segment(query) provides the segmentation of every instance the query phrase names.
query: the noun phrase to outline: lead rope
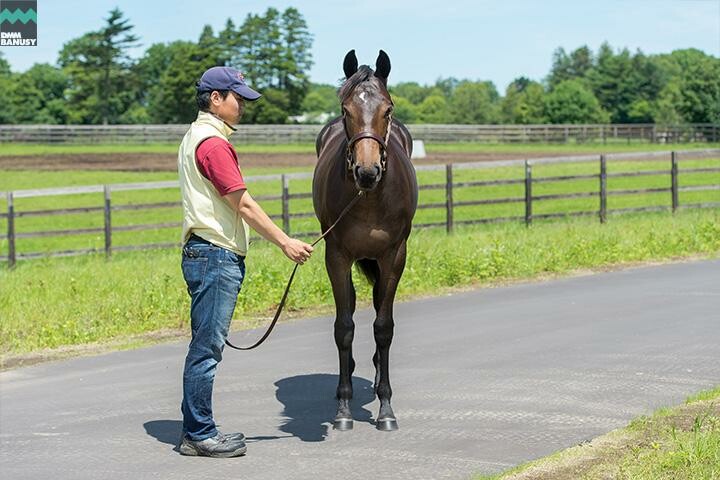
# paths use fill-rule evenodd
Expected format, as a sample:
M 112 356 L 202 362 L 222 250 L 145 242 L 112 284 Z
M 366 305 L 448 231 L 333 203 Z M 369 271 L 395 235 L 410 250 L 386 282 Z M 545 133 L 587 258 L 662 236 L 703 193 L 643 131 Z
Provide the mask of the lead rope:
M 265 334 L 254 344 L 248 347 L 239 347 L 232 344 L 229 340 L 225 339 L 225 344 L 230 347 L 237 350 L 250 350 L 255 348 L 262 344 L 269 336 L 277 322 L 283 309 L 292 283 L 297 270 L 300 265 L 296 263 L 291 274 L 281 300 L 274 317 Z M 346 214 L 357 202 L 362 196 L 363 192 L 359 191 L 357 195 L 352 199 L 333 224 L 318 238 L 310 245 L 313 247 L 321 240 L 327 236 Z

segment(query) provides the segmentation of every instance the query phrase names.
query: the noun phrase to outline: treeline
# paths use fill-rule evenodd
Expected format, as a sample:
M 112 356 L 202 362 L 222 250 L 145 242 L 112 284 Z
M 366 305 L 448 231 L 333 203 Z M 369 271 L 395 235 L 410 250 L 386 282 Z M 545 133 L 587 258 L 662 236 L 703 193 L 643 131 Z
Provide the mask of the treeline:
M 311 83 L 308 73 L 313 64 L 311 53 L 313 37 L 301 13 L 293 7 L 282 11 L 270 7 L 262 14 L 248 14 L 239 26 L 230 18 L 220 32 L 206 25 L 197 41 L 176 41 L 150 45 L 139 59 L 132 59 L 127 52 L 140 44 L 129 20 L 117 9 L 112 10 L 102 27 L 65 43 L 60 51 L 56 65 L 36 64 L 23 73 L 13 72 L 0 54 L 0 124 L 144 124 L 187 123 L 193 120 L 197 111 L 194 99 L 195 83 L 208 67 L 228 64 L 244 72 L 251 84 L 263 93 L 264 100 L 249 105 L 243 122 L 254 123 L 322 122 L 339 112 L 335 85 Z M 391 85 L 390 90 L 396 105 L 396 117 L 407 123 L 497 124 L 578 123 L 720 123 L 720 60 L 695 49 L 678 50 L 668 54 L 652 55 L 615 49 L 604 43 L 596 53 L 585 45 L 567 54 L 562 48 L 554 52 L 552 70 L 542 82 L 521 77 L 511 83 L 502 96 L 492 82 L 440 78 L 431 86 L 408 81 Z

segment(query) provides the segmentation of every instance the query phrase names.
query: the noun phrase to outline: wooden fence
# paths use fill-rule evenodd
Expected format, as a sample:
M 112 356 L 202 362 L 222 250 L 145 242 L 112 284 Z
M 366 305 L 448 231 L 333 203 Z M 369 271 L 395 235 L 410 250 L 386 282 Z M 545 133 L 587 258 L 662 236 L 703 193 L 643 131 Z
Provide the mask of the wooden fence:
M 653 124 L 557 125 L 446 125 L 415 124 L 408 126 L 413 138 L 429 142 L 489 142 L 506 143 L 521 142 L 525 143 L 610 142 L 619 141 L 657 143 L 702 142 L 720 142 L 720 124 L 657 125 Z M 0 142 L 37 143 L 77 143 L 81 144 L 114 143 L 177 143 L 187 130 L 186 125 L 0 125 Z M 313 143 L 323 125 L 240 125 L 233 138 L 236 143 L 269 144 Z
M 597 216 L 600 222 L 605 222 L 609 213 L 643 212 L 697 208 L 719 208 L 720 202 L 708 202 L 679 205 L 679 192 L 720 190 L 720 184 L 681 186 L 679 182 L 682 173 L 720 173 L 717 167 L 679 169 L 680 155 L 720 155 L 720 150 L 696 150 L 685 152 L 660 152 L 595 155 L 527 160 L 416 166 L 417 171 L 445 171 L 444 183 L 419 185 L 420 190 L 444 190 L 446 200 L 441 203 L 426 203 L 418 205 L 418 209 L 445 209 L 445 221 L 432 223 L 415 223 L 415 228 L 442 227 L 451 233 L 456 225 L 522 221 L 529 226 L 533 220 L 577 216 Z M 0 213 L 0 218 L 7 218 L 7 235 L 0 235 L 0 240 L 8 239 L 8 255 L 0 257 L 0 261 L 7 261 L 12 268 L 18 260 L 52 256 L 72 256 L 93 253 L 103 253 L 109 257 L 113 252 L 144 249 L 178 247 L 180 243 L 159 243 L 124 246 L 113 246 L 113 232 L 181 228 L 179 221 L 154 224 L 116 226 L 112 225 L 112 215 L 115 211 L 156 209 L 181 206 L 179 202 L 112 205 L 112 193 L 122 191 L 166 189 L 180 187 L 177 181 L 105 185 L 0 192 L 0 199 L 5 198 L 7 202 L 7 213 Z M 274 220 L 281 220 L 284 231 L 295 236 L 315 236 L 320 232 L 291 232 L 290 219 L 314 217 L 314 212 L 291 212 L 291 200 L 312 198 L 311 192 L 290 193 L 290 180 L 312 178 L 311 172 L 247 177 L 248 182 L 281 180 L 281 194 L 254 197 L 260 201 L 281 201 L 282 213 L 270 216 Z M 104 226 L 94 228 L 28 232 L 18 233 L 15 228 L 15 219 L 24 217 L 68 215 L 88 212 L 104 212 Z M 19 253 L 16 248 L 16 239 L 86 234 L 102 233 L 104 237 L 104 248 L 60 251 L 49 253 Z M 15 207 L 15 199 L 103 192 L 104 200 L 103 206 L 19 211 Z M 524 203 L 524 215 L 475 219 L 458 221 L 453 218 L 455 207 L 504 204 Z M 457 201 L 453 197 L 458 189 L 499 185 L 524 185 L 524 196 L 518 197 Z M 524 166 L 524 178 L 463 182 L 453 181 L 454 172 L 461 170 L 507 167 Z M 651 206 L 615 209 L 607 209 L 608 195 L 629 195 L 666 192 L 670 197 L 670 206 Z M 538 203 L 552 199 L 598 198 L 598 208 L 593 210 L 539 214 L 533 214 L 533 207 Z M 533 178 L 533 165 L 581 162 L 598 162 L 598 173 Z M 668 187 L 607 191 L 607 178 L 651 176 L 668 175 Z M 607 161 L 610 157 L 614 160 L 669 159 L 669 169 L 618 173 L 607 173 Z M 533 194 L 533 185 L 551 182 L 562 182 L 575 180 L 596 180 L 598 187 L 592 191 L 545 195 Z

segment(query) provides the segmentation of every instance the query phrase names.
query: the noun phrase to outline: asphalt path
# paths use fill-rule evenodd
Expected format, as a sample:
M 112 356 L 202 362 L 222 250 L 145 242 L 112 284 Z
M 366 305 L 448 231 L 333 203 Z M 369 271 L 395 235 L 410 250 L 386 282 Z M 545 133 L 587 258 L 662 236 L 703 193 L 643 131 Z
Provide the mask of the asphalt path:
M 330 317 L 312 318 L 281 326 L 265 345 L 249 354 L 227 350 L 217 376 L 214 399 L 216 419 L 224 431 L 243 431 L 248 438 L 248 455 L 233 459 L 182 457 L 175 451 L 181 429 L 181 378 L 186 342 L 39 365 L 0 373 L 0 477 L 4 479 L 236 479 L 465 479 L 476 473 L 491 473 L 569 447 L 626 424 L 632 418 L 663 406 L 682 402 L 687 395 L 720 384 L 720 260 L 648 267 L 434 297 L 396 305 L 396 331 L 391 353 L 393 405 L 401 429 L 395 432 L 377 432 L 372 421 L 379 407 L 371 392 L 373 343 L 370 310 L 356 314 L 354 431 L 336 432 L 329 426 L 335 411 L 337 360 Z M 234 334 L 236 343 L 249 343 L 259 332 Z

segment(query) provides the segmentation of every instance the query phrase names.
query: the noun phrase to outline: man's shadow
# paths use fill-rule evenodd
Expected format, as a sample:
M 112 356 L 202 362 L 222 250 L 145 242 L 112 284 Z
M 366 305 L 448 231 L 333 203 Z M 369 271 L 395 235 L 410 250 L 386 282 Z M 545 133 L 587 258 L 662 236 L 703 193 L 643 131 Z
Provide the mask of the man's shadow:
M 288 433 L 306 442 L 315 442 L 325 440 L 332 425 L 337 409 L 337 401 L 335 397 L 336 388 L 338 383 L 338 374 L 311 374 L 285 378 L 275 382 L 276 389 L 276 397 L 284 406 L 283 414 L 286 418 L 285 422 L 279 427 L 281 431 Z M 363 407 L 373 401 L 375 397 L 372 383 L 366 379 L 352 376 L 353 396 L 351 403 L 352 415 L 355 422 L 362 422 L 374 424 L 371 412 Z
M 338 381 L 338 374 L 311 374 L 285 378 L 275 382 L 276 389 L 276 397 L 284 406 L 282 414 L 286 419 L 279 429 L 306 442 L 315 442 L 325 440 L 336 414 L 337 404 L 335 393 Z M 353 398 L 351 402 L 353 421 L 374 424 L 371 412 L 363 407 L 375 399 L 372 382 L 366 379 L 354 376 L 352 380 L 353 388 Z M 182 430 L 182 420 L 153 420 L 143 424 L 147 434 L 166 444 L 174 445 L 177 452 Z M 249 442 L 284 438 L 280 436 L 266 436 L 264 437 L 247 437 Z

